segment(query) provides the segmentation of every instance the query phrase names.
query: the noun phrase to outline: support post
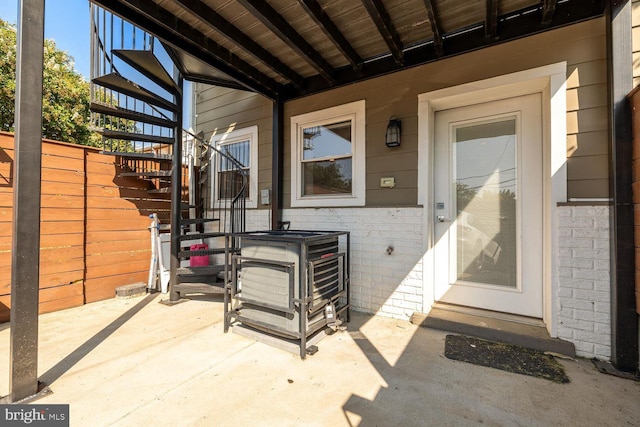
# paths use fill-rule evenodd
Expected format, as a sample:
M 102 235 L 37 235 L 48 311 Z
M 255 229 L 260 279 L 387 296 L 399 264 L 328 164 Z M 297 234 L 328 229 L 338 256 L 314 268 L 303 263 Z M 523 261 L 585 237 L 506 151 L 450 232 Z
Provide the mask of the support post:
M 175 140 L 173 148 L 172 176 L 171 183 L 171 205 L 170 232 L 171 236 L 170 245 L 170 271 L 169 300 L 174 303 L 180 299 L 180 294 L 174 289 L 177 282 L 177 270 L 180 265 L 179 255 L 180 247 L 181 224 L 182 182 L 182 127 L 183 119 L 182 115 L 183 107 L 183 79 L 181 75 L 178 78 L 178 83 L 179 91 L 175 95 L 176 106 L 179 106 L 177 116 L 175 131 Z
M 282 220 L 282 211 L 283 205 L 282 201 L 283 185 L 284 142 L 283 125 L 284 116 L 283 111 L 283 103 L 278 100 L 274 100 L 272 114 L 272 193 L 271 216 L 271 230 L 277 230 Z
M 12 240 L 10 335 L 10 402 L 16 402 L 38 393 L 37 361 L 38 353 L 39 259 L 40 232 L 41 155 L 42 151 L 42 96 L 44 29 L 44 2 L 40 0 L 21 0 L 19 4 L 18 19 L 15 112 L 15 139 L 14 198 Z
M 638 327 L 635 301 L 634 213 L 632 191 L 632 157 L 631 114 L 627 98 L 632 89 L 633 81 L 632 36 L 632 6 L 630 0 L 609 0 L 607 6 L 607 25 L 609 92 L 611 109 L 609 125 L 610 129 L 610 182 L 612 198 L 611 251 L 611 359 L 614 366 L 621 371 L 638 371 Z

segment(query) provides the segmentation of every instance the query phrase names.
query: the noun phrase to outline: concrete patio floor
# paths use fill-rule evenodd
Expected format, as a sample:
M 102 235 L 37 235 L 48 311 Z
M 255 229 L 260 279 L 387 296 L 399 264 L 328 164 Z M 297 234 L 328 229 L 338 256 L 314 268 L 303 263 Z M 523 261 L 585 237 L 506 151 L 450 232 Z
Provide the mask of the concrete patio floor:
M 39 369 L 41 380 L 49 385 L 53 393 L 33 403 L 70 403 L 71 426 L 183 426 L 348 425 L 381 426 L 401 425 L 610 426 L 640 425 L 640 383 L 599 373 L 588 360 L 561 360 L 571 381 L 563 385 L 544 380 L 451 360 L 444 358 L 444 332 L 422 328 L 403 321 L 355 313 L 347 331 L 328 336 L 318 344 L 319 352 L 303 361 L 295 355 L 232 333 L 223 334 L 221 301 L 202 297 L 173 307 L 157 303 L 163 296 L 156 294 L 124 300 L 109 300 L 40 316 Z M 9 354 L 9 324 L 0 324 L 0 396 L 8 394 Z

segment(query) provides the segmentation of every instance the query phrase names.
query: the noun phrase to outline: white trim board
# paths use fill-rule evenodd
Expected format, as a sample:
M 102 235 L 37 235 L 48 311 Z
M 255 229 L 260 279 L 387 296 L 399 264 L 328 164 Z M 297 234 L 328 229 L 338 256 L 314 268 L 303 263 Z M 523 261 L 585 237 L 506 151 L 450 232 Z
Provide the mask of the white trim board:
M 291 117 L 291 135 L 290 139 L 291 157 L 291 207 L 334 207 L 365 206 L 366 186 L 366 105 L 364 100 L 348 103 Z M 353 136 L 351 157 L 352 161 L 352 193 L 331 195 L 303 196 L 302 191 L 302 171 L 301 166 L 302 152 L 301 141 L 299 140 L 301 129 L 307 126 L 341 120 L 351 120 Z
M 558 284 L 556 261 L 558 255 L 556 205 L 567 201 L 566 126 L 566 84 L 567 62 L 560 62 L 554 64 L 443 89 L 418 95 L 418 203 L 424 205 L 425 231 L 424 247 L 425 255 L 425 272 L 433 271 L 433 188 L 434 181 L 433 170 L 433 151 L 435 112 L 442 110 L 535 93 L 542 93 L 543 123 L 543 249 L 544 253 L 543 320 L 551 336 L 557 337 L 558 306 L 554 302 L 557 294 Z M 428 274 L 423 274 L 424 292 L 423 306 L 426 313 L 434 303 L 433 277 Z
M 249 198 L 245 200 L 246 208 L 257 208 L 258 192 L 258 126 L 254 125 L 248 127 L 230 130 L 224 133 L 211 135 L 210 142 L 217 150 L 222 145 L 245 141 L 249 141 L 250 149 L 249 182 Z M 212 182 L 216 184 L 211 186 L 211 200 L 216 209 L 224 205 L 218 198 L 218 189 L 217 187 L 219 180 L 212 176 Z M 211 174 L 217 173 L 218 165 L 217 152 L 212 150 L 210 160 L 213 167 L 211 167 Z

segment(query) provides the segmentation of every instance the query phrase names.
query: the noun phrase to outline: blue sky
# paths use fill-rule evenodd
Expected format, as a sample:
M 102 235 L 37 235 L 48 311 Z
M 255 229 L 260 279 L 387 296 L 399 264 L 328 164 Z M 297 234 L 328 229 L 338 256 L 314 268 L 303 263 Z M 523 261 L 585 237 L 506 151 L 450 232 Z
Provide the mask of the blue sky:
M 45 37 L 54 39 L 58 48 L 70 54 L 75 59 L 75 69 L 87 79 L 89 78 L 90 58 L 90 35 L 89 0 L 45 0 Z M 17 23 L 18 0 L 0 0 L 0 18 L 13 24 Z
M 90 16 L 88 0 L 45 0 L 45 37 L 55 40 L 57 47 L 71 55 L 75 61 L 75 70 L 81 74 L 88 80 L 90 76 Z M 0 18 L 13 24 L 17 24 L 18 0 L 0 0 Z M 185 107 L 183 117 L 185 127 L 189 126 L 191 122 L 190 86 L 186 84 L 185 89 Z

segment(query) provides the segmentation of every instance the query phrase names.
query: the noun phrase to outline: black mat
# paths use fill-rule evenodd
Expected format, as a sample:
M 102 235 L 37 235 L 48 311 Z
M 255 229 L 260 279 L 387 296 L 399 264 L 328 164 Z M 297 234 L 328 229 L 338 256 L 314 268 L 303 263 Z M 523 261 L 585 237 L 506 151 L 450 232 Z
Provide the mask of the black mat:
M 539 351 L 502 343 L 483 340 L 471 337 L 456 335 L 447 335 L 445 342 L 445 356 L 450 359 L 457 360 L 507 371 L 546 379 L 559 383 L 568 383 L 569 379 L 566 375 L 562 366 L 551 356 Z

